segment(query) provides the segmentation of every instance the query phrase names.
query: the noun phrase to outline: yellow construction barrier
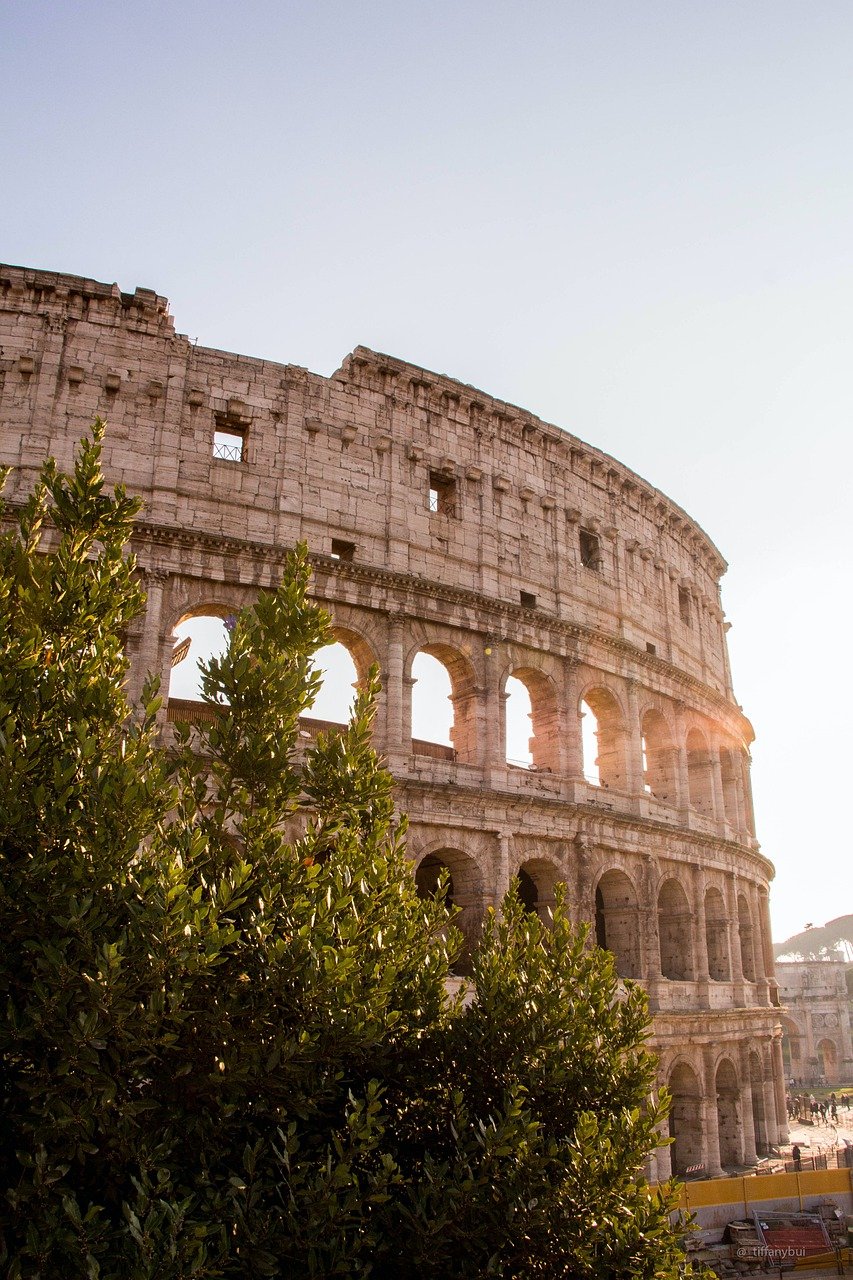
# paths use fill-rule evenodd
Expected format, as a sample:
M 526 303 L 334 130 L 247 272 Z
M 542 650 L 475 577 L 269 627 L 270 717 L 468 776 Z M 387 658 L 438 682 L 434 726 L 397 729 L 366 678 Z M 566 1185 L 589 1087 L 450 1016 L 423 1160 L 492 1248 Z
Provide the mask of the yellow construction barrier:
M 679 1207 L 687 1211 L 709 1206 L 730 1205 L 743 1209 L 745 1218 L 750 1216 L 750 1205 L 755 1202 L 763 1203 L 775 1199 L 797 1199 L 803 1209 L 803 1198 L 839 1193 L 853 1196 L 853 1170 L 844 1168 L 836 1170 L 822 1170 L 715 1179 L 682 1184 Z

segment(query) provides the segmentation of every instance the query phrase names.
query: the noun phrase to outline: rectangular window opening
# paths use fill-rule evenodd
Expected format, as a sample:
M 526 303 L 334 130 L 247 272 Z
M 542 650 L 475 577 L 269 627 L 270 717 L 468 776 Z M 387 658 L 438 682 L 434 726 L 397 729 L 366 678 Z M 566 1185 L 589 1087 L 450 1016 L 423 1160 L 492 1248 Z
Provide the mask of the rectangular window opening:
M 335 538 L 331 539 L 331 557 L 342 562 L 349 562 L 353 561 L 355 553 L 355 544 L 349 541 Z
M 687 588 L 679 587 L 678 592 L 679 613 L 682 621 L 686 626 L 691 626 L 691 609 L 690 594 Z
M 521 590 L 520 593 L 520 602 L 523 607 L 532 609 L 536 607 L 536 595 L 530 592 Z
M 646 650 L 648 654 L 655 655 L 656 653 L 656 645 L 651 642 L 646 642 Z
M 441 472 L 431 471 L 429 475 L 428 506 L 430 513 L 454 516 L 456 512 L 456 483 L 454 479 L 447 476 Z
M 579 531 L 579 542 L 581 563 L 583 567 L 598 571 L 600 567 L 600 544 L 597 535 L 582 527 Z
M 214 459 L 240 463 L 245 460 L 247 438 L 246 431 L 230 425 L 226 427 L 217 427 L 214 432 L 213 447 L 213 455 Z

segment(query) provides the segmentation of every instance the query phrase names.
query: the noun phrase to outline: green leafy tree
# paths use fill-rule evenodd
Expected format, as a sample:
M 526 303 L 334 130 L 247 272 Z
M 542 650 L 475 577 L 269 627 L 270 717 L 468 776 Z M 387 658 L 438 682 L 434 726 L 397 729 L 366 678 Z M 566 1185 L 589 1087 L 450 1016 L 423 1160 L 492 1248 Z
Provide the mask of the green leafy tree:
M 298 722 L 317 692 L 312 656 L 329 639 L 328 618 L 309 598 L 305 549 L 292 554 L 281 587 L 236 618 L 226 655 L 208 664 L 202 679 L 210 718 L 164 751 L 156 732 L 158 688 L 147 684 L 139 709 L 126 704 L 123 639 L 144 602 L 126 546 L 139 505 L 121 490 L 104 491 L 98 423 L 67 478 L 48 463 L 34 494 L 0 543 L 0 923 L 0 977 L 6 997 L 0 1018 L 1 1256 L 10 1277 L 129 1280 L 273 1276 L 675 1276 L 681 1257 L 664 1198 L 650 1193 L 638 1175 L 654 1143 L 653 1062 L 643 1047 L 649 1018 L 639 991 L 620 992 L 610 961 L 571 929 L 559 904 L 551 931 L 524 913 L 515 896 L 489 921 L 475 962 L 476 1002 L 448 999 L 445 982 L 459 940 L 441 903 L 417 898 L 387 775 L 369 743 L 378 687 L 375 672 L 356 700 L 350 725 L 302 750 Z

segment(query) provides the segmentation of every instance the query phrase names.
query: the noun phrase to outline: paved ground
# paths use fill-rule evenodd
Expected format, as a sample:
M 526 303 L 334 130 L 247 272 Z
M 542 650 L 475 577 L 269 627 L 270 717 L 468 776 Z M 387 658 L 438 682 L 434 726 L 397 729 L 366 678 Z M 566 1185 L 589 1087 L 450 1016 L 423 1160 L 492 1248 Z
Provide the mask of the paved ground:
M 831 1150 L 844 1145 L 845 1139 L 853 1145 L 853 1110 L 841 1110 L 837 1124 L 804 1124 L 795 1120 L 790 1122 L 790 1145 L 797 1143 L 801 1148 L 803 1155 L 819 1154 L 827 1149 Z

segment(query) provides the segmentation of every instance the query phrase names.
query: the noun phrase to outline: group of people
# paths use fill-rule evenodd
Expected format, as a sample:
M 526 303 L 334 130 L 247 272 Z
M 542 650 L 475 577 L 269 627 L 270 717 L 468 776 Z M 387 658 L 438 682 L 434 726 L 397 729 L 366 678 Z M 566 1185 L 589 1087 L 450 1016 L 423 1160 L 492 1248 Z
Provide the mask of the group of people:
M 839 1109 L 843 1108 L 849 1111 L 853 1102 L 853 1095 L 843 1093 L 839 1098 L 833 1091 L 827 1099 L 817 1100 L 813 1094 L 807 1096 L 803 1094 L 795 1095 L 788 1093 L 786 1097 L 788 1119 L 810 1119 L 813 1124 L 837 1123 Z

